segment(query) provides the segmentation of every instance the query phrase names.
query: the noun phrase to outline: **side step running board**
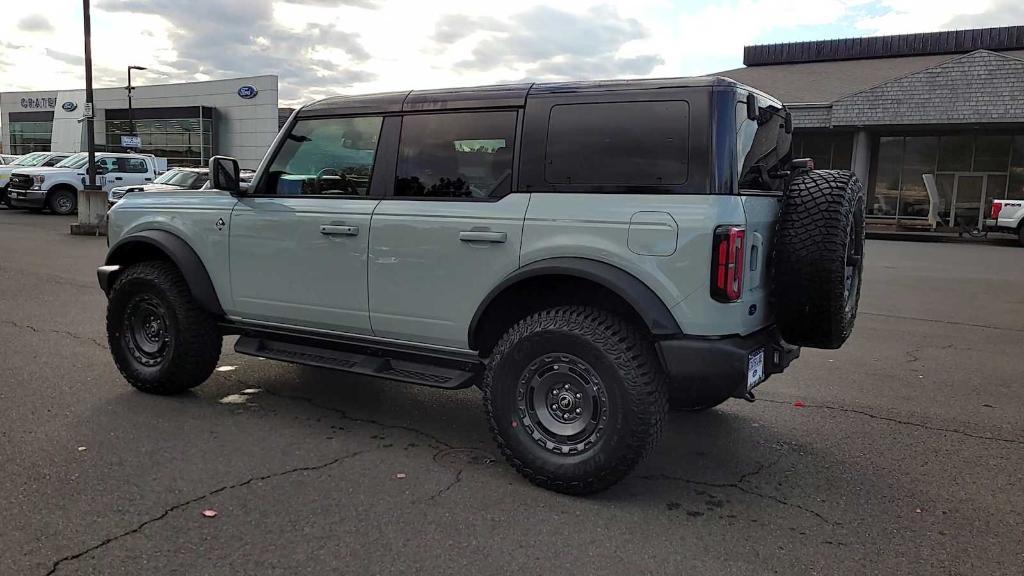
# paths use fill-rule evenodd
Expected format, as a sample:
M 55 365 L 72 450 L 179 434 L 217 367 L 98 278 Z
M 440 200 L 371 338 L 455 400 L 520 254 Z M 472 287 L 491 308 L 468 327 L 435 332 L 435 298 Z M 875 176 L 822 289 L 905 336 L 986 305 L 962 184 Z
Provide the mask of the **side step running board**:
M 448 389 L 457 389 L 466 388 L 472 385 L 475 373 L 468 371 L 416 362 L 361 354 L 287 342 L 283 342 L 247 336 L 240 336 L 235 345 L 235 351 L 242 354 L 301 364 L 390 379 L 415 384 Z

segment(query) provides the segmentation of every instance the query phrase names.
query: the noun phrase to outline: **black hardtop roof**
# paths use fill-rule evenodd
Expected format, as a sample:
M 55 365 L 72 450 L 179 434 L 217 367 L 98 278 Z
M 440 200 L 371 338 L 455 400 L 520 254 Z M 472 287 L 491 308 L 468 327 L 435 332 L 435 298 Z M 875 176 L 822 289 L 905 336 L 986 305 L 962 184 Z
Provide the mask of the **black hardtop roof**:
M 396 92 L 361 95 L 344 95 L 325 98 L 306 105 L 298 111 L 299 117 L 338 114 L 381 113 L 411 111 L 506 107 L 524 106 L 528 95 L 585 93 L 701 87 L 727 87 L 758 91 L 723 76 L 700 76 L 694 77 L 619 80 L 601 80 L 546 83 L 528 83 Z

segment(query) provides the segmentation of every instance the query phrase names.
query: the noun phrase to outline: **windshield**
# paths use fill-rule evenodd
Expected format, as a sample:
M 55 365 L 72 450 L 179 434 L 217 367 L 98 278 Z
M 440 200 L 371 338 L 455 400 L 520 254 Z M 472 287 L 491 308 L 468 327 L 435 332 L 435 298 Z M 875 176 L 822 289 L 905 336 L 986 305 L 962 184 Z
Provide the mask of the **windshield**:
M 206 177 L 199 173 L 192 171 L 172 170 L 163 174 L 154 180 L 154 184 L 164 184 L 188 188 L 198 183 L 200 177 L 204 182 Z
M 57 164 L 55 167 L 68 168 L 72 168 L 74 169 L 84 167 L 88 161 L 88 153 L 79 153 L 69 157 Z
M 47 157 L 47 153 L 41 152 L 33 152 L 19 158 L 10 164 L 13 166 L 19 166 L 28 167 L 37 166 L 43 163 Z

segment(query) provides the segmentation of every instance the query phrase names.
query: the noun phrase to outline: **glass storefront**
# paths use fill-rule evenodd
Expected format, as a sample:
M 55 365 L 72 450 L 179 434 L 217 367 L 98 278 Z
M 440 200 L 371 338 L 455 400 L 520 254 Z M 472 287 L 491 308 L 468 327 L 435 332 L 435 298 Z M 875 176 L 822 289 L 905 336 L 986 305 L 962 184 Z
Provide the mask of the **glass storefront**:
M 179 118 L 157 119 L 147 118 L 134 120 L 135 132 L 141 139 L 142 145 L 138 152 L 149 153 L 168 159 L 168 166 L 203 166 L 213 154 L 213 121 L 208 118 L 198 118 Z M 105 124 L 106 146 L 108 150 L 121 150 L 121 136 L 133 134 L 128 120 L 107 120 Z
M 850 132 L 842 132 L 796 131 L 792 137 L 792 158 L 810 158 L 814 160 L 815 167 L 819 169 L 828 169 L 847 170 L 851 168 L 854 134 Z
M 929 216 L 930 199 L 923 177 L 926 173 L 934 175 L 938 202 L 938 216 L 942 223 L 951 226 L 975 226 L 988 210 L 993 198 L 1024 199 L 1024 134 L 988 133 L 949 133 L 951 134 L 882 136 L 878 138 L 875 166 L 872 171 L 874 184 L 868 195 L 868 215 L 901 219 L 923 219 Z
M 37 151 L 49 151 L 51 143 L 52 121 L 13 121 L 9 123 L 10 143 L 10 153 L 19 155 Z

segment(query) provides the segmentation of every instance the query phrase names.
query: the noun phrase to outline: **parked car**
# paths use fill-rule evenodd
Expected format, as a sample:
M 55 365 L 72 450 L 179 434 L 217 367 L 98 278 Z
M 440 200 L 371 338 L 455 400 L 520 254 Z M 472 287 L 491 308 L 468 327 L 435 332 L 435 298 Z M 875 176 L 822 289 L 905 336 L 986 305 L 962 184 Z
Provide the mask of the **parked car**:
M 37 167 L 52 167 L 72 155 L 71 153 L 51 152 L 33 152 L 28 154 L 21 156 L 8 165 L 0 166 L 0 203 L 9 206 L 8 197 L 8 187 L 10 176 L 15 169 Z
M 209 167 L 182 167 L 169 170 L 159 176 L 151 183 L 142 185 L 122 186 L 111 188 L 108 194 L 108 204 L 112 206 L 121 200 L 125 194 L 136 192 L 144 192 L 205 189 L 209 187 Z M 243 182 L 248 182 L 255 172 L 251 170 L 242 170 L 241 175 Z
M 1024 248 L 1024 199 L 993 199 L 991 209 L 990 218 L 985 221 L 986 229 L 996 231 L 1009 233 L 1017 235 L 1020 245 Z
M 863 265 L 865 194 L 851 171 L 813 171 L 809 160 L 791 159 L 792 116 L 778 100 L 728 79 L 711 77 L 502 86 L 326 98 L 294 112 L 249 185 L 241 184 L 237 160 L 218 156 L 210 160 L 212 190 L 128 194 L 107 215 L 110 247 L 97 279 L 108 298 L 106 330 L 113 359 L 128 383 L 144 392 L 173 395 L 203 383 L 217 366 L 223 335 L 240 335 L 234 349 L 240 353 L 448 389 L 480 386 L 490 427 L 502 454 L 528 480 L 545 488 L 578 495 L 603 490 L 626 476 L 655 445 L 669 406 L 688 411 L 706 410 L 732 398 L 754 399 L 754 389 L 796 359 L 802 346 L 838 349 L 854 329 Z
M 78 192 L 86 184 L 88 157 L 87 153 L 79 153 L 50 168 L 20 168 L 12 172 L 9 185 L 9 200 L 12 207 L 39 210 L 47 208 L 53 213 L 64 215 L 74 213 L 77 209 Z M 97 153 L 95 159 L 97 170 L 97 185 L 106 190 L 118 185 L 133 184 L 143 184 L 153 181 L 166 167 L 166 160 L 149 154 Z

